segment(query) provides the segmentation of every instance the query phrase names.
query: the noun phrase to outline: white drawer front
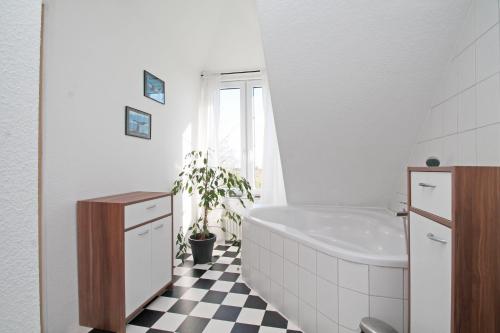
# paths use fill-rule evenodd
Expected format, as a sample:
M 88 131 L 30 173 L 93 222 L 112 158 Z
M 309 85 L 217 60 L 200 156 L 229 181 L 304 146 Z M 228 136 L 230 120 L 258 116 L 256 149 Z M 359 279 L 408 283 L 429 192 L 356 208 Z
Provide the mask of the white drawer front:
M 125 220 L 124 224 L 126 229 L 138 224 L 142 223 L 167 214 L 171 213 L 171 201 L 170 197 L 164 197 L 155 199 L 142 202 L 126 206 L 125 209 Z
M 411 172 L 411 206 L 431 213 L 447 219 L 451 221 L 452 189 L 451 181 L 452 176 L 450 172 Z
M 440 333 L 450 332 L 451 314 L 451 229 L 414 213 L 410 213 L 410 274 L 411 328 L 411 332 Z M 432 234 L 436 240 L 432 240 Z

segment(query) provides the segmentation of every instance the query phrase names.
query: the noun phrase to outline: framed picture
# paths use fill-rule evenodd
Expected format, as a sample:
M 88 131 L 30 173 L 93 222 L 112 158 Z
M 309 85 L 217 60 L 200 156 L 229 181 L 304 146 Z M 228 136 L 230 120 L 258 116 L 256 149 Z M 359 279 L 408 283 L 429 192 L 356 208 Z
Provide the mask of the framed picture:
M 165 82 L 154 75 L 144 70 L 144 96 L 149 98 L 162 104 L 165 104 Z
M 147 139 L 151 139 L 151 123 L 152 119 L 151 114 L 126 106 L 125 111 L 125 134 L 131 136 Z

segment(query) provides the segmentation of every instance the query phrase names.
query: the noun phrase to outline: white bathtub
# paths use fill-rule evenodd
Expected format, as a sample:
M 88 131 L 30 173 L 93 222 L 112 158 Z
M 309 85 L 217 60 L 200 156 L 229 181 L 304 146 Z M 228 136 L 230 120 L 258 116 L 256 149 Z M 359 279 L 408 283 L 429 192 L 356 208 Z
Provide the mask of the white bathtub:
M 252 209 L 243 224 L 242 261 L 243 279 L 269 302 L 307 333 L 359 332 L 358 324 L 362 317 L 370 316 L 385 320 L 401 333 L 407 332 L 407 258 L 403 220 L 395 216 L 385 209 L 369 208 L 322 207 L 311 206 L 303 207 L 287 206 L 283 207 L 265 207 Z

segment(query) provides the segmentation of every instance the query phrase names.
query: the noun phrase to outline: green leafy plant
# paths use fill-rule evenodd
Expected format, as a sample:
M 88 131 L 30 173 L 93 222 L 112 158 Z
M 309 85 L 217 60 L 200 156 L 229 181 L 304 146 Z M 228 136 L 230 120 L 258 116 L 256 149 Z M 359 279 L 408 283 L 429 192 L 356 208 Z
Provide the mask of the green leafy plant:
M 254 200 L 249 182 L 244 178 L 220 166 L 213 167 L 208 164 L 208 153 L 203 154 L 201 151 L 193 151 L 185 156 L 186 163 L 174 184 L 172 191 L 175 194 L 182 192 L 186 192 L 191 196 L 195 195 L 199 200 L 198 205 L 201 209 L 202 215 L 189 226 L 185 237 L 182 227 L 179 231 L 176 241 L 179 250 L 178 251 L 176 257 L 183 259 L 189 245 L 186 238 L 190 235 L 193 235 L 195 239 L 206 239 L 210 237 L 208 226 L 210 212 L 218 208 L 222 208 L 223 212 L 220 219 L 217 220 L 218 226 L 225 232 L 224 222 L 230 221 L 240 226 L 242 221 L 241 215 L 229 209 L 225 203 L 226 199 L 230 197 L 237 198 L 240 204 L 245 208 L 245 204 L 242 198 L 246 198 L 252 203 Z M 236 246 L 240 245 L 235 234 L 231 234 L 231 240 Z

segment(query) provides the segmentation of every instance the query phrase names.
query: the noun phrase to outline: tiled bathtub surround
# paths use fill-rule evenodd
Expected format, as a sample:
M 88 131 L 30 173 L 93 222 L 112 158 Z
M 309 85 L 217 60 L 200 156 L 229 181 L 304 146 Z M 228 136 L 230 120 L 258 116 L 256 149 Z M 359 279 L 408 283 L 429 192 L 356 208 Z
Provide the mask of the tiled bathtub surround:
M 362 317 L 371 316 L 384 320 L 402 333 L 407 331 L 407 295 L 405 279 L 407 276 L 406 269 L 368 265 L 348 261 L 320 252 L 282 234 L 250 220 L 246 220 L 243 229 L 242 267 L 243 279 L 269 302 L 307 333 L 359 332 L 359 323 Z
M 419 137 L 411 153 L 409 161 L 402 167 L 397 198 L 393 202 L 393 208 L 398 210 L 399 202 L 406 201 L 406 165 L 423 166 L 427 157 L 435 155 L 440 158 L 442 165 L 485 165 L 496 166 L 500 165 L 500 39 L 499 16 L 499 0 L 472 0 L 469 10 L 447 64 L 443 70 L 443 82 L 437 82 L 435 96 L 426 121 L 421 128 Z

